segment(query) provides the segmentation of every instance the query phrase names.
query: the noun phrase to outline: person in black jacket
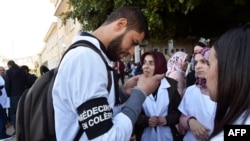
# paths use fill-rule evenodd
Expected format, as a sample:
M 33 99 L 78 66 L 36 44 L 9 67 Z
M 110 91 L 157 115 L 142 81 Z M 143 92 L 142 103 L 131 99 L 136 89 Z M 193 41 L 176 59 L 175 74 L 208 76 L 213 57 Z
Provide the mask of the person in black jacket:
M 161 80 L 160 84 L 156 90 L 151 95 L 147 97 L 142 106 L 142 111 L 135 125 L 134 132 L 137 141 L 146 141 L 150 140 L 161 141 L 178 141 L 182 139 L 179 135 L 175 125 L 178 124 L 178 120 L 181 114 L 178 109 L 178 106 L 181 100 L 181 97 L 177 89 L 177 81 L 171 78 L 167 77 Z M 165 58 L 163 54 L 158 52 L 147 52 L 142 55 L 141 60 L 143 74 L 150 77 L 156 74 L 160 74 L 164 73 L 165 74 L 167 70 L 167 63 Z
M 26 75 L 26 83 L 25 81 L 27 88 L 30 88 L 36 80 L 37 79 L 36 75 L 28 73 L 30 72 L 28 71 L 30 71 L 28 66 L 26 65 L 24 65 L 20 67 L 25 73 Z
M 6 71 L 5 78 L 5 87 L 7 94 L 10 98 L 10 106 L 9 113 L 12 124 L 13 123 L 15 129 L 16 114 L 17 106 L 18 106 L 18 102 L 22 94 L 26 88 L 27 87 L 25 83 L 26 79 L 26 75 L 24 71 L 22 71 L 20 67 L 12 60 L 11 60 L 9 61 L 8 61 L 7 65 L 9 69 Z

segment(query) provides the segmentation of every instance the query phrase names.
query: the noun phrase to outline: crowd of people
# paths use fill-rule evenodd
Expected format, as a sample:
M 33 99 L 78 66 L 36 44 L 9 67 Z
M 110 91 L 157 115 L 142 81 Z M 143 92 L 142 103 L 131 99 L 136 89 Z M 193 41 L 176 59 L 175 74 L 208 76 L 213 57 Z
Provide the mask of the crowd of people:
M 0 139 L 8 139 L 12 138 L 15 134 L 16 117 L 16 113 L 18 105 L 19 100 L 25 90 L 30 88 L 34 83 L 39 76 L 44 74 L 45 73 L 49 70 L 46 66 L 42 66 L 38 68 L 41 73 L 40 75 L 35 74 L 31 73 L 29 67 L 26 65 L 19 66 L 12 60 L 11 60 L 7 62 L 7 70 L 4 66 L 0 66 Z M 6 128 L 7 128 L 12 125 L 14 129 L 14 133 L 10 135 L 6 133 Z
M 218 38 L 213 45 L 209 46 L 205 42 L 200 42 L 194 45 L 194 50 L 191 56 L 190 70 L 187 70 L 188 56 L 185 52 L 177 52 L 170 57 L 167 63 L 161 64 L 161 66 L 167 68 L 164 72 L 166 75 L 166 79 L 162 79 L 156 91 L 147 97 L 142 106 L 142 110 L 135 125 L 131 139 L 134 141 L 145 141 L 152 140 L 163 141 L 167 140 L 177 141 L 181 140 L 186 141 L 223 141 L 225 136 L 224 133 L 224 125 L 250 125 L 250 103 L 250 91 L 248 86 L 250 79 L 249 73 L 250 68 L 247 62 L 250 56 L 250 24 L 246 24 L 231 29 Z M 162 69 L 158 67 L 160 60 L 161 53 L 153 52 L 147 52 L 143 54 L 141 59 L 143 74 L 148 76 L 152 76 L 159 73 Z M 175 89 L 180 98 L 174 101 L 171 97 L 173 91 L 169 91 L 169 88 Z M 185 87 L 181 87 L 171 82 L 170 78 L 174 79 L 178 84 Z M 162 58 L 163 62 L 167 61 Z M 171 73 L 176 74 L 171 76 Z M 167 89 L 164 92 L 163 88 Z
M 97 54 L 92 50 L 88 48 L 77 48 L 73 49 L 64 56 L 58 69 L 58 73 L 53 86 L 52 93 L 55 122 L 56 139 L 60 141 L 63 140 L 73 140 L 81 128 L 83 132 L 78 139 L 84 141 L 89 140 L 104 141 L 108 140 L 117 141 L 149 141 L 153 140 L 158 141 L 189 141 L 202 140 L 223 141 L 224 135 L 223 126 L 227 124 L 234 124 L 239 125 L 250 124 L 250 91 L 249 87 L 250 81 L 250 65 L 247 64 L 250 59 L 250 25 L 248 24 L 234 28 L 226 32 L 220 37 L 210 46 L 199 41 L 194 47 L 193 53 L 189 55 L 183 52 L 177 52 L 167 60 L 161 52 L 152 51 L 143 53 L 139 63 L 141 72 L 137 75 L 129 69 L 131 76 L 127 81 L 124 81 L 124 76 L 126 72 L 124 63 L 120 61 L 124 56 L 133 55 L 135 46 L 139 44 L 142 40 L 148 37 L 148 27 L 147 20 L 140 10 L 133 7 L 124 7 L 118 9 L 111 13 L 101 26 L 91 33 L 83 32 L 76 40 L 87 40 L 96 46 L 103 54 L 107 63 L 114 70 L 108 70 L 112 72 L 112 84 L 111 91 L 107 90 L 108 81 L 107 71 L 105 64 Z M 10 104 L 2 103 L 0 106 L 2 112 L 4 108 L 9 108 L 9 116 L 15 126 L 15 111 L 17 107 L 18 101 L 22 93 L 27 87 L 25 84 L 27 71 L 22 71 L 20 67 L 13 61 L 8 61 L 9 68 L 4 76 L 4 81 L 0 81 L 4 87 L 1 91 L 1 97 L 5 95 L 6 99 L 10 98 Z M 6 118 L 1 118 L 1 131 L 5 130 L 2 120 Z M 1 138 L 6 137 L 5 132 L 1 132 Z M 122 86 L 117 85 L 120 78 Z M 87 111 L 93 113 L 86 115 Z M 132 62 L 129 66 L 131 70 Z M 1 113 L 1 117 L 5 115 Z

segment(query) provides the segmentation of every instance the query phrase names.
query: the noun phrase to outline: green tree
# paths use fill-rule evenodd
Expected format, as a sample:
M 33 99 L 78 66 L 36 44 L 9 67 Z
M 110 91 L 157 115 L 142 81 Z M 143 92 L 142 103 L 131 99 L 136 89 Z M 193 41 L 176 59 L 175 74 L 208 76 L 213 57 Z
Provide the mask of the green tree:
M 141 9 L 148 18 L 150 31 L 151 41 L 155 42 L 164 41 L 171 39 L 181 38 L 191 36 L 203 36 L 211 38 L 216 37 L 229 28 L 238 24 L 243 23 L 250 22 L 250 2 L 247 0 L 69 0 L 69 4 L 72 10 L 70 10 L 62 14 L 62 17 L 64 20 L 70 18 L 77 20 L 82 24 L 82 28 L 84 31 L 88 31 L 96 29 L 106 18 L 113 10 L 119 7 L 126 6 L 126 5 L 135 6 Z

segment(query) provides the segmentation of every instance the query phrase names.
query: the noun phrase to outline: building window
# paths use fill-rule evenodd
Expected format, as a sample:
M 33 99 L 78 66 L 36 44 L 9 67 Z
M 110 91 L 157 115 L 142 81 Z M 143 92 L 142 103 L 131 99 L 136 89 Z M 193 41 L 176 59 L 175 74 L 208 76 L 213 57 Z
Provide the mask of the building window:
M 59 47 L 62 49 L 66 48 L 65 47 L 64 40 L 64 36 L 62 36 L 59 40 Z
M 155 47 L 153 49 L 154 52 L 159 52 L 159 48 Z
M 75 26 L 74 20 L 72 19 L 68 19 L 67 22 L 66 27 L 68 32 L 70 32 Z
M 175 49 L 171 49 L 171 54 L 174 54 L 175 53 Z
M 58 25 L 58 26 L 60 29 L 63 25 L 62 19 L 60 18 L 57 19 Z
M 185 52 L 185 48 L 183 48 L 179 49 L 183 52 Z
M 168 55 L 168 48 L 164 48 L 164 54 L 167 55 Z

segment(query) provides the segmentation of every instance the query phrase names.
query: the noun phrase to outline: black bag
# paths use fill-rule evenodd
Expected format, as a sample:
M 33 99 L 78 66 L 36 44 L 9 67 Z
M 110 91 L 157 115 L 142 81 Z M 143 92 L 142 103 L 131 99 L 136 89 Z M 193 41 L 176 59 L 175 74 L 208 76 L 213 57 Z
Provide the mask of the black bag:
M 52 99 L 52 89 L 54 81 L 56 77 L 58 67 L 51 70 L 43 75 L 37 79 L 30 89 L 27 89 L 22 95 L 19 102 L 17 110 L 16 119 L 16 137 L 17 141 L 56 141 L 55 129 L 54 124 L 54 113 Z M 97 53 L 98 53 L 105 63 L 107 68 L 108 82 L 107 90 L 110 91 L 112 82 L 111 79 L 111 72 L 112 68 L 108 66 L 108 65 L 100 50 L 93 45 L 90 41 L 80 40 L 70 46 L 68 50 L 64 54 L 63 56 L 70 50 L 77 47 L 88 47 L 92 49 Z M 79 130 L 74 140 L 79 140 L 84 130 Z

